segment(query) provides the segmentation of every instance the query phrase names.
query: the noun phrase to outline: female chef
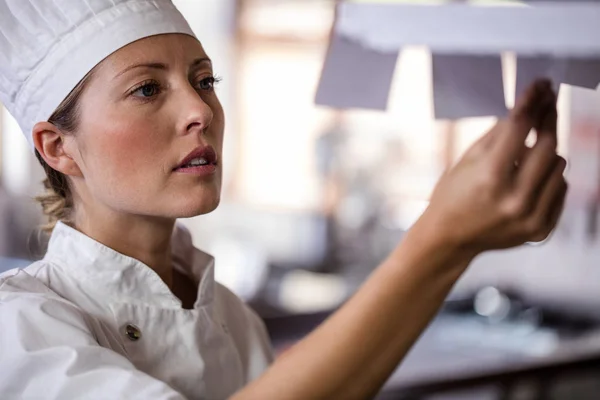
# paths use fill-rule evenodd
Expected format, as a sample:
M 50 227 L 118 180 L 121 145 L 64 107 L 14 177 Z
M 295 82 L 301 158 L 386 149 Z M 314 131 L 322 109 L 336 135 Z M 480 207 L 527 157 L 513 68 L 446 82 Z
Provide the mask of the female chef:
M 47 175 L 42 205 L 51 222 L 52 233 L 46 257 L 23 270 L 12 270 L 0 277 L 0 399 L 10 399 L 361 399 L 376 393 L 438 309 L 454 283 L 478 254 L 489 249 L 502 249 L 546 238 L 559 219 L 567 187 L 562 175 L 566 162 L 556 154 L 556 98 L 548 82 L 536 82 L 511 112 L 468 151 L 459 163 L 444 174 L 435 190 L 428 209 L 401 242 L 358 291 L 337 313 L 272 365 L 269 341 L 259 318 L 235 296 L 213 280 L 213 258 L 193 247 L 188 232 L 174 228 L 176 219 L 209 213 L 218 206 L 221 186 L 224 114 L 215 92 L 211 60 L 170 0 L 0 0 L 0 99 L 16 119 Z M 532 127 L 539 135 L 534 148 L 523 144 Z

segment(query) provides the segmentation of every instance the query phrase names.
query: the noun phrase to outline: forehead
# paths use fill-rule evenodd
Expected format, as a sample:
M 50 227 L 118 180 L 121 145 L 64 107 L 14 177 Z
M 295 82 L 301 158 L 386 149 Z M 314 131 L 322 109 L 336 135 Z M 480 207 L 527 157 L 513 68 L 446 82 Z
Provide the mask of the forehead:
M 99 66 L 99 69 L 109 70 L 115 72 L 136 63 L 153 62 L 160 62 L 174 64 L 183 64 L 187 65 L 199 58 L 207 56 L 201 44 L 196 38 L 183 34 L 163 34 L 141 39 L 130 44 L 118 50 L 105 59 Z

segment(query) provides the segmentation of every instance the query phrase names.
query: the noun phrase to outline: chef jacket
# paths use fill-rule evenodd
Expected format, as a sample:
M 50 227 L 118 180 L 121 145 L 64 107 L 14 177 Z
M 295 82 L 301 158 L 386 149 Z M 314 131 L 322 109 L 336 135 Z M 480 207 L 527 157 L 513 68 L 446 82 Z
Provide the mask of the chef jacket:
M 189 232 L 179 225 L 175 231 L 172 243 L 174 267 L 198 283 L 197 299 L 192 309 L 184 309 L 181 302 L 152 269 L 137 260 L 116 252 L 63 223 L 58 223 L 52 234 L 45 258 L 22 270 L 12 270 L 0 275 L 0 398 L 5 400 L 20 399 L 225 399 L 260 375 L 272 361 L 270 343 L 262 321 L 237 296 L 214 280 L 214 258 L 193 247 Z

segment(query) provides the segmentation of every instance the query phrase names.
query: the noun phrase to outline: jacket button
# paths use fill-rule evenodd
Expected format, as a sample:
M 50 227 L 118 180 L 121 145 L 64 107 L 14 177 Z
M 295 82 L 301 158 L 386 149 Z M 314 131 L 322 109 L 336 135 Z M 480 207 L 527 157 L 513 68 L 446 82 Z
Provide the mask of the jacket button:
M 127 324 L 125 328 L 125 333 L 128 338 L 132 341 L 136 341 L 140 339 L 142 335 L 141 331 L 138 327 L 132 324 Z

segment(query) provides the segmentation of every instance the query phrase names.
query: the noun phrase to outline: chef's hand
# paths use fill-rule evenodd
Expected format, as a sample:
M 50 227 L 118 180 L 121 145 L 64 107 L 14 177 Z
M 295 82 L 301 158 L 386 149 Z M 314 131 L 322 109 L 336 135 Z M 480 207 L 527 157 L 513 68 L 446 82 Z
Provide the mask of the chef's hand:
M 557 121 L 556 96 L 549 81 L 543 80 L 533 84 L 518 102 L 507 118 L 501 120 L 483 137 L 471 147 L 457 164 L 446 172 L 435 188 L 429 207 L 417 224 L 426 223 L 435 226 L 435 233 L 448 242 L 470 251 L 475 255 L 486 250 L 508 248 L 528 242 L 542 241 L 551 233 L 560 218 L 567 190 L 567 184 L 563 176 L 567 161 L 556 154 L 557 140 Z M 527 147 L 525 141 L 532 127 L 537 131 L 537 141 L 532 148 Z

